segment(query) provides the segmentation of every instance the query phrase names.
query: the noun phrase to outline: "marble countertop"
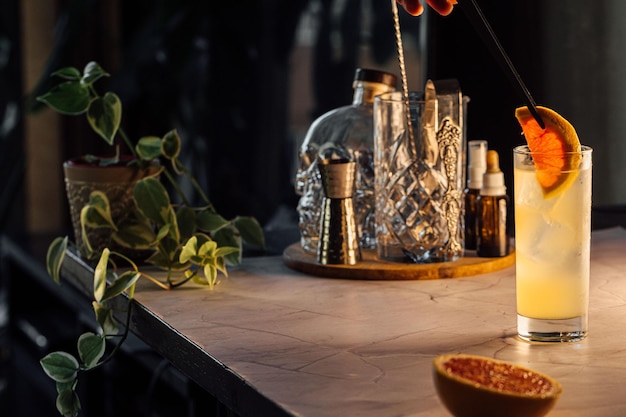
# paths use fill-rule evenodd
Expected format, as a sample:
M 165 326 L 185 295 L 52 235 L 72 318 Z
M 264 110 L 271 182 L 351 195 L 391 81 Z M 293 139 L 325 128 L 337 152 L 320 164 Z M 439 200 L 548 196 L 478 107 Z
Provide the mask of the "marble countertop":
M 594 232 L 592 238 L 589 338 L 576 344 L 530 344 L 516 338 L 515 266 L 491 273 L 461 278 L 419 281 L 365 281 L 313 277 L 288 269 L 279 257 L 247 258 L 212 291 L 189 286 L 166 292 L 144 283 L 134 296 L 140 306 L 220 366 L 206 372 L 205 378 L 212 379 L 212 372 L 225 372 L 235 376 L 260 396 L 271 400 L 284 415 L 308 417 L 353 416 L 450 416 L 436 395 L 431 376 L 431 360 L 442 353 L 463 353 L 483 355 L 522 364 L 555 377 L 563 386 L 563 394 L 550 416 L 618 417 L 626 415 L 626 249 L 626 229 L 614 228 Z M 241 415 L 246 415 L 245 398 L 233 399 L 233 392 L 219 392 Z M 161 347 L 175 365 L 178 358 L 172 347 Z M 158 349 L 159 340 L 147 341 Z

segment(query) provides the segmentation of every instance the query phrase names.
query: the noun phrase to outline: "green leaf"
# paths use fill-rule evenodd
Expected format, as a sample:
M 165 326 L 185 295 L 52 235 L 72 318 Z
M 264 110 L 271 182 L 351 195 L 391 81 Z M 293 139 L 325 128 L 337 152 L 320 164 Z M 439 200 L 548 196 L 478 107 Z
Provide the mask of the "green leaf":
M 206 243 L 214 240 L 209 236 L 206 234 L 202 233 L 198 233 L 194 236 L 196 236 L 198 243 L 198 248 Z
M 146 260 L 146 263 L 153 265 L 159 268 L 167 270 L 171 267 L 172 263 L 169 258 L 168 254 L 158 249 Z
M 46 263 L 48 274 L 52 277 L 55 282 L 60 283 L 60 272 L 61 268 L 65 255 L 68 243 L 68 236 L 64 237 L 59 237 L 55 238 L 48 248 L 46 259 Z
M 232 254 L 237 254 L 241 251 L 235 247 L 218 247 L 217 243 L 208 236 L 199 233 L 188 240 L 181 251 L 179 259 L 181 263 L 188 262 L 199 266 L 204 272 L 207 284 L 212 288 L 217 282 L 217 272 L 220 271 L 227 277 L 227 271 L 225 263 L 225 256 Z M 197 283 L 200 280 L 194 279 Z
M 125 291 L 130 287 L 134 285 L 141 276 L 138 272 L 132 271 L 127 271 L 122 274 L 109 285 L 106 290 L 102 300 L 103 302 L 113 298 L 121 294 Z
M 80 401 L 76 392 L 72 389 L 67 389 L 59 392 L 56 401 L 56 407 L 60 414 L 66 417 L 77 417 L 81 409 Z
M 168 219 L 169 215 L 170 201 L 167 191 L 160 181 L 154 178 L 144 178 L 135 184 L 133 196 L 137 207 L 144 216 L 158 224 L 160 226 L 169 223 Z
M 82 334 L 79 338 L 77 344 L 78 353 L 81 360 L 87 369 L 94 367 L 102 357 L 105 351 L 106 346 L 104 337 L 100 335 L 89 332 Z
M 47 93 L 41 96 L 37 97 L 37 100 L 46 104 L 61 114 L 70 115 L 79 115 L 85 113 L 88 108 L 90 100 L 90 95 L 89 90 L 78 81 L 66 81 L 54 87 Z
M 217 282 L 217 270 L 215 266 L 211 264 L 208 264 L 204 266 L 204 274 L 207 280 L 210 289 L 213 289 Z
M 229 226 L 219 230 L 218 232 L 214 233 L 213 238 L 218 244 L 219 247 L 230 247 L 239 248 L 236 252 L 226 255 L 225 258 L 226 262 L 231 265 L 239 265 L 241 262 L 242 250 L 242 240 L 240 235 L 237 229 L 233 226 Z
M 244 242 L 261 248 L 265 248 L 265 241 L 264 237 L 263 230 L 260 224 L 255 218 L 251 217 L 236 217 L 234 221 L 235 225 L 239 231 Z
M 120 99 L 115 93 L 108 92 L 102 97 L 95 97 L 89 104 L 87 112 L 87 118 L 93 130 L 105 140 L 109 145 L 113 145 L 114 139 L 121 123 L 122 109 L 122 105 Z
M 152 160 L 161 156 L 162 156 L 161 149 L 161 138 L 154 136 L 147 136 L 139 139 L 136 148 L 137 153 L 142 159 L 147 160 Z
M 102 167 L 119 164 L 120 160 L 120 152 L 119 147 L 115 147 L 115 154 L 110 156 L 104 157 L 94 155 L 90 154 L 85 154 L 84 157 L 85 161 L 91 164 L 96 164 Z
M 152 255 L 148 260 L 158 260 L 160 267 L 166 266 L 166 269 L 170 269 L 174 265 L 178 263 L 178 258 L 181 248 L 180 241 L 172 239 L 169 235 L 160 240 L 157 246 L 157 252 L 159 256 Z
M 182 145 L 181 143 L 181 139 L 176 130 L 172 130 L 164 135 L 162 143 L 162 155 L 171 160 L 176 158 L 179 156 Z
M 86 85 L 91 85 L 101 78 L 107 76 L 111 75 L 105 71 L 97 62 L 91 61 L 85 67 L 83 73 L 82 79 L 82 83 Z
M 224 256 L 220 255 L 221 256 L 216 257 L 215 267 L 216 267 L 218 271 L 222 272 L 225 276 L 228 276 L 228 272 L 225 263 Z M 236 251 L 236 248 L 221 248 L 226 250 L 227 251 L 230 249 L 235 249 Z
M 171 233 L 159 242 L 159 246 L 163 248 L 168 254 L 173 254 L 178 251 L 180 251 L 181 247 L 180 240 L 171 238 Z M 173 260 L 174 258 L 170 256 L 170 260 Z
M 106 196 L 103 192 L 95 190 L 90 195 L 90 199 L 86 205 L 81 209 L 80 216 L 81 231 L 83 240 L 83 246 L 89 257 L 92 257 L 94 251 L 87 232 L 87 227 L 99 228 L 106 227 L 117 230 L 111 216 L 108 198 Z
M 90 192 L 89 201 L 81 210 L 81 223 L 92 228 L 109 227 L 115 230 L 116 226 L 112 218 L 109 201 L 105 193 L 98 190 Z
M 181 263 L 185 263 L 191 260 L 193 256 L 197 254 L 197 236 L 193 236 L 189 238 L 183 247 L 181 252 L 179 256 L 179 260 Z
M 111 218 L 106 218 L 108 217 L 105 212 L 104 212 L 97 207 L 86 205 L 81 209 L 81 223 L 85 226 L 93 228 L 98 228 L 109 227 L 115 229 L 115 225 Z
M 187 206 L 182 206 L 176 211 L 177 223 L 179 228 L 181 239 L 183 241 L 191 237 L 195 233 L 196 223 L 196 212 L 191 208 Z
M 105 336 L 111 336 L 116 335 L 120 332 L 119 326 L 117 322 L 114 318 L 112 309 L 108 307 L 103 304 L 98 303 L 94 301 L 92 304 L 96 319 Z
M 181 252 L 181 248 L 177 246 L 177 249 L 173 249 L 169 248 L 164 250 L 158 249 L 148 258 L 145 262 L 159 268 L 167 270 L 176 271 L 183 271 L 189 267 L 189 263 L 179 263 L 179 257 Z
M 77 379 L 75 379 L 65 382 L 56 382 L 55 384 L 57 393 L 59 393 L 66 390 L 75 390 L 75 389 L 77 385 Z
M 207 240 L 199 247 L 198 251 L 198 255 L 201 257 L 213 257 L 217 248 L 217 244 L 215 241 L 211 240 Z
M 181 238 L 180 231 L 178 225 L 176 212 L 175 212 L 173 207 L 169 206 L 166 213 L 167 215 L 167 223 L 169 226 L 168 235 L 171 240 L 176 242 L 180 242 Z
M 81 78 L 81 74 L 79 70 L 77 68 L 73 67 L 67 67 L 59 69 L 51 74 L 53 76 L 57 76 L 64 79 L 68 80 L 72 80 L 79 81 Z
M 106 282 L 107 274 L 107 270 L 110 251 L 107 247 L 103 249 L 100 259 L 94 271 L 94 297 L 97 302 L 101 302 L 105 292 L 106 288 L 107 280 Z
M 170 224 L 166 224 L 159 228 L 159 229 L 156 236 L 156 241 L 160 241 L 166 238 L 169 234 L 170 229 L 171 225 Z
M 212 211 L 208 210 L 203 210 L 198 213 L 196 217 L 196 223 L 199 230 L 207 232 L 215 232 L 222 228 L 226 226 L 230 223 L 220 215 Z
M 45 373 L 56 382 L 68 382 L 76 379 L 77 373 L 79 368 L 79 364 L 75 357 L 65 352 L 52 352 L 40 360 L 40 363 Z
M 240 252 L 239 248 L 235 247 L 227 246 L 220 246 L 222 247 L 218 247 L 214 254 L 215 257 L 220 258 L 224 258 L 231 254 L 234 254 Z
M 124 220 L 118 226 L 118 230 L 112 234 L 112 239 L 122 246 L 127 248 L 144 250 L 152 248 L 156 241 L 156 236 L 153 229 L 150 224 L 143 222 L 133 222 Z

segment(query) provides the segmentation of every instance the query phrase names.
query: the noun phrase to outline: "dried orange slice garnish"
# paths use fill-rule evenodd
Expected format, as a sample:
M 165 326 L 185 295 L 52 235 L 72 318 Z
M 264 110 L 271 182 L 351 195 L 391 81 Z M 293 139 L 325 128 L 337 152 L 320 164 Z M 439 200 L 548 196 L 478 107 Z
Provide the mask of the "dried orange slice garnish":
M 545 199 L 552 197 L 566 189 L 576 178 L 578 168 L 582 159 L 580 142 L 575 129 L 568 121 L 555 111 L 545 107 L 537 106 L 537 111 L 545 125 L 545 129 L 542 129 L 532 115 L 527 107 L 520 107 L 516 109 L 515 115 L 523 131 L 526 141 L 531 152 L 536 171 L 537 179 L 543 190 Z
M 552 377 L 510 362 L 475 355 L 459 354 L 445 354 L 435 358 L 433 362 L 433 376 L 436 390 L 443 403 L 455 417 L 485 417 L 489 416 L 526 417 L 537 417 L 545 415 L 554 406 L 562 391 L 561 385 Z

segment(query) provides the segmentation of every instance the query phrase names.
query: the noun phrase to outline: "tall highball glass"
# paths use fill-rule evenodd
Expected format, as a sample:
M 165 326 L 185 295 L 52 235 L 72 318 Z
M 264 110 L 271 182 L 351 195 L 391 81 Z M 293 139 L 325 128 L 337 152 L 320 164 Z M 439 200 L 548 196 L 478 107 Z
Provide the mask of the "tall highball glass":
M 592 182 L 592 149 L 587 146 L 582 146 L 582 152 L 565 153 L 562 168 L 537 169 L 536 165 L 548 166 L 535 161 L 548 160 L 553 157 L 530 152 L 527 146 L 520 146 L 513 149 L 514 165 L 515 237 L 516 247 L 516 284 L 518 336 L 525 340 L 535 342 L 572 342 L 584 339 L 588 332 Z

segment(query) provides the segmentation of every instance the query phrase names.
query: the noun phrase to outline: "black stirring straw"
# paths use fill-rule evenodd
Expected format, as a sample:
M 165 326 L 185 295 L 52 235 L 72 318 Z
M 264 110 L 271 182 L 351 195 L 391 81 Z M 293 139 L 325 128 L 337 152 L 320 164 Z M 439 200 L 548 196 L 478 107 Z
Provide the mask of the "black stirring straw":
M 493 56 L 503 68 L 515 88 L 522 96 L 525 100 L 526 104 L 532 115 L 542 129 L 545 129 L 545 125 L 537 111 L 535 102 L 526 86 L 499 41 L 496 35 L 475 0 L 458 0 L 458 4 L 464 11 L 470 21 L 490 51 Z

